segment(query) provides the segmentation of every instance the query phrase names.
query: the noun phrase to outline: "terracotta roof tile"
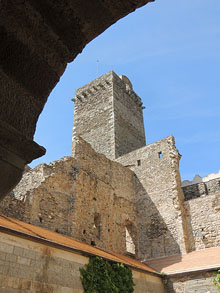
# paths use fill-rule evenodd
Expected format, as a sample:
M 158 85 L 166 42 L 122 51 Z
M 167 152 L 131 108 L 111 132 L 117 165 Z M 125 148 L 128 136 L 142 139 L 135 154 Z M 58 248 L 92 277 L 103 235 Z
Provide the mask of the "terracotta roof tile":
M 155 270 L 168 275 L 178 274 L 183 273 L 200 271 L 205 270 L 210 270 L 220 268 L 220 247 L 216 247 L 212 248 L 209 248 L 201 250 L 191 252 L 186 254 L 170 256 L 168 257 L 147 260 L 143 263 L 150 266 L 155 269 Z

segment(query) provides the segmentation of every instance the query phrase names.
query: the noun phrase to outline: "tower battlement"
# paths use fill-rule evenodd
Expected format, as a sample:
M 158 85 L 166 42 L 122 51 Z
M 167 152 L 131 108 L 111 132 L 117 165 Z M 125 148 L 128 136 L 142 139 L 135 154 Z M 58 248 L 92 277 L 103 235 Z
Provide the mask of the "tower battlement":
M 114 159 L 141 147 L 145 145 L 145 135 L 143 119 L 143 108 L 141 98 L 133 91 L 132 84 L 126 76 L 119 77 L 115 72 L 111 71 L 76 90 L 74 99 L 75 105 L 74 110 L 73 143 L 75 137 L 80 136 L 92 145 L 93 148 L 99 153 L 105 154 L 109 159 Z
M 120 89 L 126 92 L 134 101 L 136 103 L 141 106 L 143 105 L 141 98 L 134 92 L 133 87 L 130 81 L 126 76 L 122 75 L 118 76 L 114 71 L 111 71 L 96 79 L 81 87 L 75 91 L 75 97 L 73 100 L 75 103 L 77 99 L 84 102 L 85 102 L 87 98 L 94 95 L 97 91 L 101 92 L 100 91 L 107 88 L 113 81 L 115 78 L 114 83 L 117 79 L 117 84 Z

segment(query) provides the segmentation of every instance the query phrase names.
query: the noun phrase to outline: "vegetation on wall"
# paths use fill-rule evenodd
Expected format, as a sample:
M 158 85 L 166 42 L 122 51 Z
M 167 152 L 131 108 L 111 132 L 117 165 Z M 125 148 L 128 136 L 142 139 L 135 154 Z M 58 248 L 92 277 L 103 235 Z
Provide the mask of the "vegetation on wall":
M 84 290 L 84 292 L 89 293 L 127 293 L 134 292 L 134 284 L 131 269 L 127 267 L 120 263 L 116 263 L 107 261 L 99 257 L 90 257 L 89 264 L 85 266 L 85 268 L 80 268 L 81 280 Z
M 219 271 L 218 269 L 217 274 L 215 278 L 214 277 L 212 278 L 213 282 L 216 286 L 219 292 L 220 292 L 220 269 Z

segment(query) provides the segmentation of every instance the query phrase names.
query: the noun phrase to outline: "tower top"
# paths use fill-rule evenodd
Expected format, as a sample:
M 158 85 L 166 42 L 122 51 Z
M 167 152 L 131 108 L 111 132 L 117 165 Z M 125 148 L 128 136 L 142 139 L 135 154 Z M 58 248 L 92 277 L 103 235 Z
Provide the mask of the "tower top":
M 113 82 L 113 79 L 118 84 L 120 88 L 127 92 L 129 95 L 133 95 L 133 98 L 135 98 L 137 103 L 143 104 L 142 103 L 141 98 L 134 92 L 133 87 L 131 82 L 127 76 L 123 75 L 118 76 L 114 71 L 109 71 L 109 72 L 101 76 L 90 82 L 79 88 L 75 91 L 75 99 L 79 98 L 80 99 L 86 98 L 91 94 L 96 92 L 94 91 L 99 91 L 104 88 L 108 85 Z
M 145 145 L 145 139 L 142 108 L 142 102 L 140 98 L 133 90 L 132 85 L 128 77 L 123 75 L 119 77 L 114 71 L 111 71 L 76 90 L 75 95 L 74 122 L 73 133 L 73 137 L 80 136 L 92 145 L 92 146 L 97 152 L 102 153 L 111 159 L 114 159 L 122 155 Z
M 128 89 L 129 90 L 133 90 L 133 87 L 131 82 L 128 77 L 124 75 L 120 75 L 119 77 L 125 82 L 127 90 Z

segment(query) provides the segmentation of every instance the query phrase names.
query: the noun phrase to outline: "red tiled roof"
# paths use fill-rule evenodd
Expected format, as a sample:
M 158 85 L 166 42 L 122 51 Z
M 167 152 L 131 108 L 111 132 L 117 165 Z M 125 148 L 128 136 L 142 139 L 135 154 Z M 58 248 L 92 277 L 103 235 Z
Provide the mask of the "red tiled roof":
M 33 240 L 38 241 L 45 241 L 49 245 L 51 244 L 61 246 L 64 248 L 74 250 L 78 252 L 85 253 L 92 255 L 98 256 L 109 260 L 125 264 L 126 265 L 152 273 L 158 274 L 156 271 L 147 265 L 142 263 L 137 260 L 115 253 L 103 250 L 81 242 L 55 232 L 36 226 L 19 221 L 11 218 L 0 216 L 0 231 L 6 231 L 6 230 L 10 233 L 15 233 L 21 237 L 31 236 Z
M 201 250 L 191 252 L 186 254 L 170 256 L 168 257 L 147 260 L 143 263 L 150 266 L 156 270 L 156 271 L 170 275 L 183 273 L 209 270 L 216 269 L 220 268 L 220 247 L 216 247 L 212 248 L 209 248 Z

